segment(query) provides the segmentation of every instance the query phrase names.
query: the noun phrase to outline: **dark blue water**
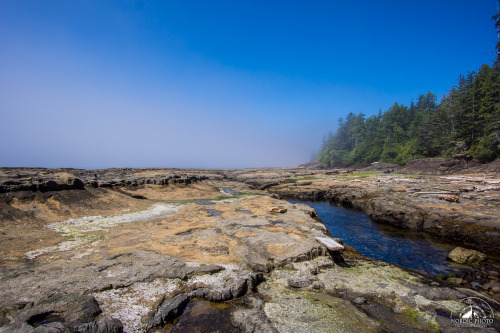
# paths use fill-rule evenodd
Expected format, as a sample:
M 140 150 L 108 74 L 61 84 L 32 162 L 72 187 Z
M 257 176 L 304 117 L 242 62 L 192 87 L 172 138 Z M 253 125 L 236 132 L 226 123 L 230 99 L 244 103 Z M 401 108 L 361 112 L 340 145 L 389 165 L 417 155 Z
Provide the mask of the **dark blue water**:
M 293 203 L 304 203 L 314 208 L 318 215 L 329 230 L 332 236 L 340 238 L 347 244 L 351 246 L 365 256 L 424 272 L 431 275 L 439 273 L 446 273 L 459 271 L 460 267 L 447 260 L 446 256 L 455 246 L 441 241 L 424 233 L 401 229 L 390 226 L 372 222 L 367 215 L 362 212 L 332 205 L 327 202 L 289 201 Z

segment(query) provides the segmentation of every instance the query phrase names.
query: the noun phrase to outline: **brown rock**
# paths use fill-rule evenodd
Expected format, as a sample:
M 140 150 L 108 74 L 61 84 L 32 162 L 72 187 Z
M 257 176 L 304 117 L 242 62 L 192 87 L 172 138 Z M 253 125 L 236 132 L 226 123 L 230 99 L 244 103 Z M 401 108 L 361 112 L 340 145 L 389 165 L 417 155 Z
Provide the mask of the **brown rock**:
M 493 276 L 498 278 L 499 276 L 500 278 L 500 273 L 496 271 L 490 270 L 492 271 L 488 271 L 488 275 Z
M 439 195 L 438 199 L 441 200 L 443 200 L 451 202 L 459 202 L 460 199 L 458 195 L 449 195 L 441 194 L 443 195 Z
M 286 213 L 287 211 L 287 209 L 286 208 L 272 207 L 268 209 L 270 210 L 269 211 L 273 213 Z
M 486 258 L 485 254 L 478 251 L 467 249 L 461 247 L 457 247 L 451 251 L 448 255 L 447 258 L 455 262 L 462 264 L 473 264 L 471 265 L 477 264 L 482 261 Z

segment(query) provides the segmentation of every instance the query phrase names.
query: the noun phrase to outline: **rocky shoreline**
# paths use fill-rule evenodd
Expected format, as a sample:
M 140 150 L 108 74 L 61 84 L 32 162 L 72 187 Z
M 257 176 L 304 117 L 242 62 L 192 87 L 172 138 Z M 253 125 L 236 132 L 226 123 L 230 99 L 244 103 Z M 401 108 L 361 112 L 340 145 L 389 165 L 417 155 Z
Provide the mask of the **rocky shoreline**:
M 303 168 L 225 170 L 133 169 L 93 170 L 2 168 L 0 174 L 0 332 L 152 332 L 167 329 L 178 332 L 219 313 L 229 332 L 268 332 L 457 331 L 450 318 L 457 310 L 457 301 L 468 296 L 479 296 L 487 300 L 497 313 L 500 309 L 499 275 L 497 270 L 486 271 L 487 288 L 475 288 L 460 277 L 441 279 L 364 257 L 346 244 L 343 252 L 330 252 L 314 238 L 332 236 L 310 207 L 280 200 L 286 198 L 326 200 L 361 209 L 373 218 L 402 228 L 417 229 L 445 238 L 465 247 L 478 249 L 490 256 L 500 253 L 499 207 L 500 191 L 497 174 L 416 175 L 395 173 L 390 170 L 322 170 Z M 447 200 L 445 196 L 458 196 L 458 201 Z M 500 330 L 496 320 L 489 329 Z
M 326 200 L 344 207 L 362 209 L 372 220 L 402 228 L 423 231 L 435 236 L 440 237 L 460 245 L 496 255 L 500 255 L 500 224 L 498 218 L 500 214 L 500 182 L 497 178 L 474 177 L 453 177 L 445 176 L 409 177 L 405 175 L 380 175 L 376 177 L 357 178 L 354 172 L 351 177 L 346 178 L 310 180 L 270 187 L 268 191 L 278 198 L 308 200 Z

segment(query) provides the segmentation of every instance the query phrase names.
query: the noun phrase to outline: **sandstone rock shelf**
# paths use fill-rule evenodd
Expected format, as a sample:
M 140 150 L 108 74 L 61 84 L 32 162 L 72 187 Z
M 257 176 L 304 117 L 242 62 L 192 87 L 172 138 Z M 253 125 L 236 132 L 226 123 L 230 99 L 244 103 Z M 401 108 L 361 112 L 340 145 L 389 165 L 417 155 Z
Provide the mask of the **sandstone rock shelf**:
M 230 318 L 234 326 L 244 332 L 285 332 L 428 331 L 449 328 L 449 315 L 454 309 L 455 302 L 469 293 L 454 289 L 453 284 L 393 265 L 365 258 L 345 243 L 341 257 L 334 256 L 314 238 L 331 236 L 312 208 L 302 204 L 292 204 L 278 198 L 287 197 L 328 199 L 365 209 L 371 216 L 402 227 L 419 228 L 453 239 L 460 237 L 463 244 L 483 246 L 477 242 L 498 242 L 498 226 L 493 216 L 498 216 L 498 193 L 490 175 L 477 175 L 485 180 L 440 177 L 418 177 L 380 173 L 374 174 L 300 168 L 225 170 L 133 169 L 87 170 L 63 169 L 24 169 L 2 168 L 0 172 L 1 191 L 0 200 L 0 332 L 58 331 L 89 332 L 155 332 L 183 313 L 189 302 L 204 300 L 215 302 L 231 302 Z M 491 272 L 488 289 L 477 290 L 499 311 L 499 297 L 495 291 L 498 272 Z M 438 186 L 440 191 L 459 192 L 460 202 L 447 202 L 430 195 L 414 193 L 434 191 Z

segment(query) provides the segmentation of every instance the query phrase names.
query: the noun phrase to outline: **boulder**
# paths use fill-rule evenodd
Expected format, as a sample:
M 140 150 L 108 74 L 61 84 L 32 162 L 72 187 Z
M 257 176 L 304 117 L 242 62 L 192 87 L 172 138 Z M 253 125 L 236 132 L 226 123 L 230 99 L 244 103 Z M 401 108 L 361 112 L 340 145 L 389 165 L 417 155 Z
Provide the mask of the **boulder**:
M 248 333 L 258 332 L 267 333 L 278 333 L 279 331 L 275 328 L 263 309 L 264 301 L 258 298 L 251 297 L 245 300 L 245 307 L 242 307 L 236 310 L 231 313 L 231 322 L 240 328 L 241 332 Z
M 312 282 L 308 276 L 302 275 L 295 275 L 297 276 L 290 277 L 287 282 L 288 282 L 288 286 L 295 288 L 304 288 L 309 286 L 313 283 Z
M 170 322 L 177 317 L 181 315 L 189 300 L 186 294 L 181 293 L 171 298 L 164 301 L 153 318 L 152 318 L 147 321 L 147 327 L 152 328 L 162 326 Z
M 67 178 L 66 181 L 66 183 L 69 187 L 69 189 L 84 189 L 85 186 L 82 180 L 77 178 Z
M 18 318 L 11 324 L 2 327 L 1 332 L 38 332 L 42 333 L 73 332 L 100 333 L 119 333 L 123 332 L 123 326 L 120 320 L 116 319 L 106 318 L 96 323 L 95 320 L 102 311 L 94 297 L 89 295 L 77 295 L 58 292 L 42 300 L 18 315 Z
M 485 254 L 475 250 L 467 249 L 461 247 L 457 247 L 448 254 L 447 258 L 457 263 L 464 264 L 468 264 L 472 265 L 477 264 L 484 260 L 486 258 Z
M 60 317 L 61 321 L 69 323 L 73 322 L 80 323 L 92 322 L 102 311 L 97 302 L 93 296 L 83 296 L 64 293 L 60 292 L 52 295 L 36 304 L 34 307 L 21 317 L 24 321 L 33 326 L 35 323 L 45 321 L 47 316 L 53 318 L 56 317 Z
M 323 282 L 319 281 L 315 281 L 312 285 L 312 289 L 316 289 L 317 290 L 321 289 L 325 289 L 325 286 Z

